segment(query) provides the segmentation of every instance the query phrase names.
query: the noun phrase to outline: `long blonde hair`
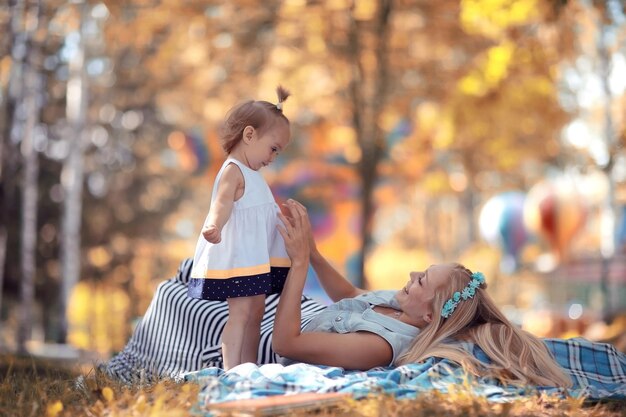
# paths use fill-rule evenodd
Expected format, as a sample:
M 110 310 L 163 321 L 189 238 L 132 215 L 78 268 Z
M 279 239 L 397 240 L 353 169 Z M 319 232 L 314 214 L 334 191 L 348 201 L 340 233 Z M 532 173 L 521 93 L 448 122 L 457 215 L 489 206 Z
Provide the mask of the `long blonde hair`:
M 556 362 L 543 342 L 536 337 L 512 324 L 497 307 L 486 291 L 486 284 L 482 284 L 476 291 L 475 297 L 460 301 L 453 313 L 447 318 L 441 317 L 441 311 L 444 304 L 457 291 L 461 291 L 470 282 L 472 272 L 461 264 L 454 264 L 450 277 L 450 285 L 443 285 L 435 290 L 433 302 L 433 321 L 422 330 L 409 347 L 396 361 L 397 365 L 422 361 L 430 357 L 446 358 L 460 364 L 469 372 L 475 375 L 490 375 L 506 382 L 515 382 L 546 386 L 571 387 L 572 383 L 570 378 Z M 475 343 L 490 357 L 492 364 L 482 363 L 457 343 L 443 342 L 447 338 Z

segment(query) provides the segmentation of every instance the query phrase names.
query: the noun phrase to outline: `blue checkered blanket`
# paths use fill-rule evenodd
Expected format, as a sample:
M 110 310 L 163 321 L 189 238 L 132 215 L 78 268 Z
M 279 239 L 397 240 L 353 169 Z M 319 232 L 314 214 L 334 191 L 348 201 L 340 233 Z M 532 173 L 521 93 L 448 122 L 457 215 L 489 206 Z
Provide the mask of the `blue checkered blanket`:
M 447 360 L 432 358 L 422 363 L 405 365 L 393 368 L 375 368 L 366 372 L 346 371 L 341 368 L 316 366 L 301 363 L 288 366 L 273 364 L 259 366 L 249 363 L 240 365 L 226 372 L 219 368 L 209 368 L 186 374 L 183 379 L 200 384 L 199 404 L 203 406 L 211 403 L 301 392 L 349 392 L 357 399 L 373 393 L 384 393 L 393 395 L 397 398 L 414 398 L 423 392 L 435 389 L 444 393 L 460 383 L 474 394 L 495 402 L 506 402 L 540 391 L 558 395 L 590 399 L 626 399 L 626 356 L 611 345 L 591 342 L 583 339 L 545 339 L 546 344 L 558 362 L 572 378 L 574 386 L 568 390 L 549 387 L 526 387 L 503 385 L 492 378 L 471 378 L 457 365 Z M 489 362 L 486 354 L 475 345 L 464 344 L 480 361 Z

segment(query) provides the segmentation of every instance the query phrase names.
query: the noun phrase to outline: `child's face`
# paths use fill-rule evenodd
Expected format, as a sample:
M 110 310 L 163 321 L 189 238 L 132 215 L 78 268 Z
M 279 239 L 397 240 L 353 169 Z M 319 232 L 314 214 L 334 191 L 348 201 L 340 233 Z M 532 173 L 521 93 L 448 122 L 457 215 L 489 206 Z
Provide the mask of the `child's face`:
M 289 143 L 289 127 L 281 123 L 263 133 L 260 137 L 255 130 L 245 150 L 246 157 L 246 161 L 251 169 L 257 170 L 272 163 L 276 157 Z

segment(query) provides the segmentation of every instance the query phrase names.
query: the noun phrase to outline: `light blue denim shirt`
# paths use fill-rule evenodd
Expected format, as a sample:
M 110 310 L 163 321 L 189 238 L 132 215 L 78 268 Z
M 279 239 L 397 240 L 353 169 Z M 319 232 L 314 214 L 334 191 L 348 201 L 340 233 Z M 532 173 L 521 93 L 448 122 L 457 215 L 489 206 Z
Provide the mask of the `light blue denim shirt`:
M 303 328 L 302 332 L 320 332 L 351 333 L 359 331 L 367 331 L 378 335 L 385 339 L 391 347 L 393 352 L 392 360 L 389 365 L 393 365 L 396 359 L 410 344 L 419 333 L 419 329 L 391 317 L 373 311 L 374 306 L 390 307 L 401 310 L 395 297 L 397 291 L 387 290 L 381 290 L 365 293 L 353 298 L 343 299 L 331 305 L 323 311 L 315 315 L 307 325 Z M 283 357 L 280 362 L 286 365 L 295 362 Z

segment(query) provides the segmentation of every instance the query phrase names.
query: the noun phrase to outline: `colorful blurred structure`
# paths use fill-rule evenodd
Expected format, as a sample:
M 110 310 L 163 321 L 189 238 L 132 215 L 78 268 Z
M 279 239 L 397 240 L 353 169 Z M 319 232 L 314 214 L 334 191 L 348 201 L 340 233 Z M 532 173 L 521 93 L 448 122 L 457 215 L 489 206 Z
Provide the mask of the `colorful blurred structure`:
M 520 252 L 527 241 L 529 237 L 529 233 L 524 222 L 524 204 L 526 197 L 524 193 L 518 192 L 507 192 L 493 197 L 486 202 L 481 211 L 479 220 L 480 230 L 483 238 L 493 245 L 499 245 L 504 254 L 501 269 L 505 272 L 509 273 L 514 272 L 518 265 Z
M 572 240 L 581 229 L 586 221 L 587 211 L 586 203 L 583 196 L 578 190 L 571 180 L 562 178 L 555 181 L 544 181 L 537 184 L 530 189 L 527 202 L 524 209 L 524 219 L 529 229 L 540 235 L 549 242 L 550 248 L 559 259 L 566 260 Z

